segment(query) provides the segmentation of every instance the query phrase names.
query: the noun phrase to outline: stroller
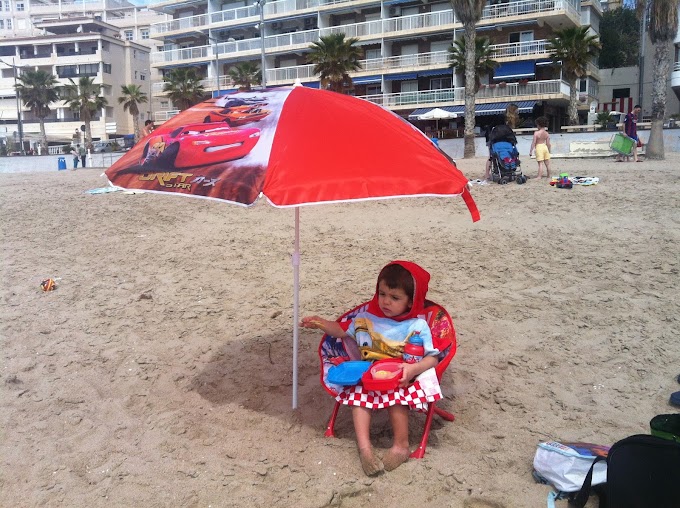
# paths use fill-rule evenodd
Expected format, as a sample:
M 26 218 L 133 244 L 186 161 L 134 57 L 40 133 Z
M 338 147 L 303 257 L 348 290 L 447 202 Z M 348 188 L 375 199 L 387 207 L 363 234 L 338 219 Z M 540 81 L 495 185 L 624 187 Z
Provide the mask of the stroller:
M 525 183 L 527 179 L 522 173 L 519 157 L 519 153 L 516 147 L 517 141 L 514 132 L 506 125 L 495 126 L 491 132 L 489 146 L 490 146 L 491 172 L 492 181 L 504 184 L 514 180 L 519 184 Z

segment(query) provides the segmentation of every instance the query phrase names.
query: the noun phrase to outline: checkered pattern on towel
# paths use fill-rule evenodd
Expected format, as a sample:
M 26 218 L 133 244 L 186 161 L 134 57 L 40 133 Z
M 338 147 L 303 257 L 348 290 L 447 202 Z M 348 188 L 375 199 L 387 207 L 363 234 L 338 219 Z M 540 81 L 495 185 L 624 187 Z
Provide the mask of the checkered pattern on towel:
M 428 369 L 416 378 L 415 382 L 405 388 L 399 388 L 395 390 L 379 391 L 367 391 L 360 385 L 347 387 L 338 393 L 336 400 L 346 405 L 364 407 L 371 409 L 382 409 L 397 404 L 406 405 L 413 409 L 421 411 L 427 411 L 428 403 L 437 401 L 443 397 L 434 369 Z

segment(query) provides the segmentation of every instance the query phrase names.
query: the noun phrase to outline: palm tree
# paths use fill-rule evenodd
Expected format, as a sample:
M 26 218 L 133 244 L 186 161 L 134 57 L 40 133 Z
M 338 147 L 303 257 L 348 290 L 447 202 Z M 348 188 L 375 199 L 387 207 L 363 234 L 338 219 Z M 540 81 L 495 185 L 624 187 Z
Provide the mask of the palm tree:
M 252 84 L 261 83 L 261 74 L 259 65 L 252 62 L 244 62 L 235 65 L 229 69 L 228 73 L 234 84 L 238 86 L 240 91 L 251 91 Z
M 129 111 L 133 118 L 134 132 L 134 142 L 137 143 L 140 137 L 139 120 L 139 104 L 147 103 L 148 99 L 146 94 L 141 91 L 141 87 L 138 85 L 131 84 L 129 85 L 122 85 L 121 90 L 122 96 L 118 97 L 118 103 L 123 105 L 125 111 Z
M 173 103 L 179 110 L 183 111 L 200 102 L 205 99 L 206 93 L 204 87 L 200 82 L 201 78 L 197 75 L 196 70 L 192 68 L 180 68 L 173 69 L 164 79 L 165 83 L 163 91 L 168 93 L 169 97 Z
M 465 58 L 465 116 L 464 139 L 464 158 L 475 157 L 474 134 L 476 120 L 475 115 L 475 103 L 476 85 L 475 72 L 476 24 L 480 20 L 487 0 L 451 0 L 452 7 L 456 17 L 461 21 L 464 27 L 464 38 L 466 51 Z
M 320 75 L 321 86 L 333 91 L 342 92 L 344 88 L 351 88 L 352 81 L 348 73 L 362 69 L 359 59 L 362 55 L 361 50 L 354 45 L 359 41 L 355 38 L 345 39 L 345 33 L 337 33 L 320 37 L 319 41 L 312 43 L 310 47 L 311 51 L 307 58 L 307 62 L 315 64 L 313 72 Z
M 568 109 L 568 119 L 569 125 L 578 125 L 577 96 L 577 80 L 585 75 L 588 63 L 597 56 L 601 47 L 597 36 L 588 34 L 590 27 L 571 27 L 554 31 L 554 37 L 548 39 L 551 60 L 557 65 L 561 64 L 563 76 L 570 86 L 570 99 Z
M 79 79 L 77 84 L 69 77 L 70 84 L 67 84 L 64 88 L 66 95 L 65 101 L 72 110 L 80 112 L 80 119 L 85 123 L 85 143 L 86 147 L 91 148 L 92 144 L 91 121 L 97 112 L 103 108 L 108 104 L 107 99 L 100 95 L 101 91 L 101 85 L 95 84 L 93 79 L 82 75 Z
M 18 78 L 20 83 L 16 85 L 16 92 L 26 107 L 30 109 L 33 114 L 39 121 L 40 128 L 42 153 L 47 153 L 48 146 L 44 120 L 50 113 L 50 104 L 59 100 L 59 96 L 55 88 L 58 82 L 56 76 L 43 70 L 24 70 Z
M 486 37 L 476 37 L 475 42 L 475 75 L 474 90 L 476 94 L 481 86 L 481 76 L 488 74 L 501 64 L 492 59 L 493 51 L 490 46 L 490 39 Z M 449 49 L 449 54 L 450 68 L 464 71 L 466 54 L 465 47 L 465 39 L 460 39 L 455 41 Z
M 678 0 L 640 0 L 644 4 L 651 1 L 649 23 L 648 27 L 650 39 L 654 45 L 655 53 L 654 52 L 652 95 L 651 128 L 649 140 L 646 149 L 646 156 L 651 159 L 665 159 L 663 136 L 663 123 L 666 111 L 666 93 L 671 61 L 671 56 L 669 52 L 670 45 L 676 36 L 678 29 Z

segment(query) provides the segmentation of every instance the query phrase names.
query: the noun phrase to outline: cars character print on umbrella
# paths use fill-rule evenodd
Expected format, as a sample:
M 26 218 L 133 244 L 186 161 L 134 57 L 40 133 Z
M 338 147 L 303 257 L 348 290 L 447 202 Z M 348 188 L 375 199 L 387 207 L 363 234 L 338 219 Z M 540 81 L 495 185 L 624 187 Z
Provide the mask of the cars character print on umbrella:
M 293 409 L 297 404 L 298 295 L 299 279 L 299 205 L 418 196 L 463 197 L 474 221 L 479 220 L 479 213 L 467 186 L 467 180 L 448 156 L 441 151 L 418 129 L 394 113 L 368 101 L 332 92 L 302 87 L 295 87 L 230 94 L 198 104 L 170 119 L 141 141 L 105 172 L 112 184 L 125 188 L 221 200 L 249 207 L 262 195 L 276 207 L 295 207 L 293 354 Z

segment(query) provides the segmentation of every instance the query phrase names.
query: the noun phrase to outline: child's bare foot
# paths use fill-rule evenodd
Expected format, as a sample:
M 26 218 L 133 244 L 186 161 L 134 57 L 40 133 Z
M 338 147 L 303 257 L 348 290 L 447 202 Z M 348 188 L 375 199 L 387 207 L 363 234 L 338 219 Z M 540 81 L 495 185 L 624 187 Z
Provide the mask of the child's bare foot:
M 382 472 L 384 469 L 383 463 L 380 460 L 374 453 L 372 447 L 367 449 L 359 449 L 360 460 L 363 470 L 367 476 L 374 476 Z
M 410 453 L 408 449 L 395 448 L 393 447 L 387 452 L 383 458 L 384 468 L 387 471 L 391 471 L 395 469 L 408 460 Z

